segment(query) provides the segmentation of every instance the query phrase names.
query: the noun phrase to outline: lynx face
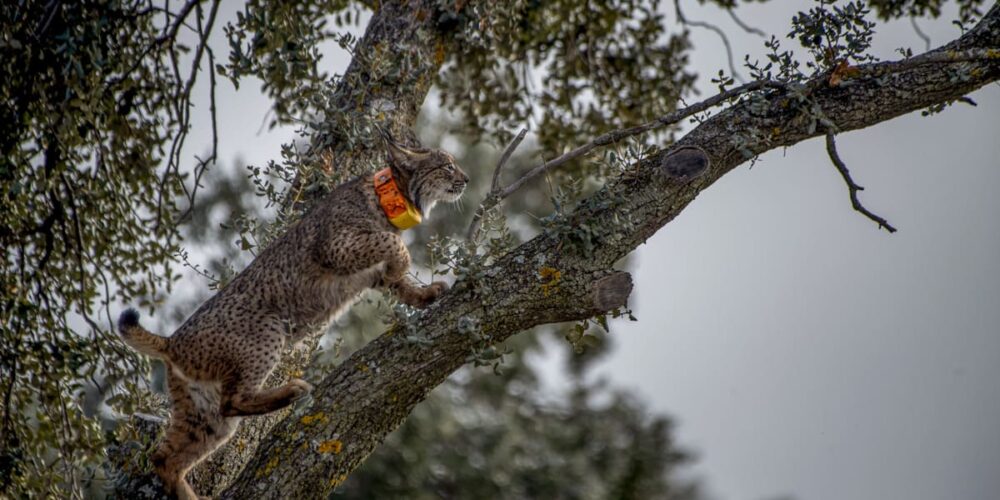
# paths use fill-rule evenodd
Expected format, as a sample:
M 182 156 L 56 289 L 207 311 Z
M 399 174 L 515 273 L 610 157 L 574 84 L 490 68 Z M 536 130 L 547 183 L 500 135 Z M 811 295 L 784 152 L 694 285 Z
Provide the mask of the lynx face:
M 409 175 L 407 190 L 411 200 L 416 207 L 423 212 L 429 212 L 431 207 L 438 201 L 453 202 L 460 198 L 469 181 L 469 177 L 457 164 L 454 157 L 443 150 L 421 149 L 410 149 L 394 144 L 390 144 L 390 157 L 395 167 Z

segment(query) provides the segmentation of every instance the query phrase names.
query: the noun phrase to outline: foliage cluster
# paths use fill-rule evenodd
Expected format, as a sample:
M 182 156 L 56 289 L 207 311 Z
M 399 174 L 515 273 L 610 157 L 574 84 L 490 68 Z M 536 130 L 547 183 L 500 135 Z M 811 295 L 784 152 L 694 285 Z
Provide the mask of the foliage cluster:
M 96 421 L 83 414 L 77 403 L 86 384 L 101 380 L 120 380 L 141 364 L 110 335 L 111 305 L 141 297 L 151 307 L 169 289 L 174 278 L 172 255 L 178 250 L 178 219 L 195 194 L 198 178 L 209 160 L 182 168 L 181 152 L 190 120 L 190 97 L 201 58 L 210 57 L 201 45 L 193 51 L 175 39 L 182 20 L 199 34 L 210 31 L 216 11 L 194 2 L 171 14 L 152 1 L 119 2 L 3 2 L 0 11 L 0 100 L 4 103 L 0 125 L 0 241 L 4 260 L 0 275 L 0 343 L 3 347 L 0 386 L 4 403 L 0 447 L 0 490 L 27 491 L 60 497 L 66 491 L 79 490 L 100 461 L 103 435 Z

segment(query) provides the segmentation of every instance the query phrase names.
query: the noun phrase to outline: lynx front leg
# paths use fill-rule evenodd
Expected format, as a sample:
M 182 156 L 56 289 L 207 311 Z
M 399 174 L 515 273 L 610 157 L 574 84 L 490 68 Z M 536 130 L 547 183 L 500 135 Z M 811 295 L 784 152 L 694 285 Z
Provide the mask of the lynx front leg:
M 436 300 L 448 287 L 446 283 L 441 281 L 436 281 L 425 287 L 418 286 L 412 283 L 408 279 L 404 279 L 390 284 L 386 286 L 401 302 L 414 307 L 423 308 L 428 306 Z
M 410 255 L 402 239 L 398 234 L 387 232 L 374 232 L 372 233 L 341 234 L 325 240 L 319 253 L 319 261 L 339 275 L 350 275 L 375 266 L 381 263 L 385 263 L 385 270 L 379 285 L 391 291 L 404 303 L 417 307 L 426 307 L 447 289 L 445 282 L 436 282 L 426 287 L 417 286 L 405 276 L 411 262 Z

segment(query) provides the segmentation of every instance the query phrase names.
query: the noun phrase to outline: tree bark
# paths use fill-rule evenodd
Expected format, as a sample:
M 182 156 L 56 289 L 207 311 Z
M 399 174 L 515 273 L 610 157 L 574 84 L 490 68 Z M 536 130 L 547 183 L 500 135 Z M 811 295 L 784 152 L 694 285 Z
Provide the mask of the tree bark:
M 705 121 L 675 144 L 642 161 L 581 204 L 557 224 L 557 228 L 528 241 L 484 270 L 484 278 L 477 282 L 461 282 L 411 324 L 398 325 L 352 355 L 317 386 L 310 406 L 303 412 L 284 418 L 263 442 L 232 486 L 223 493 L 223 498 L 322 498 L 358 466 L 434 387 L 467 361 L 516 333 L 541 324 L 584 319 L 622 306 L 632 286 L 628 274 L 613 270 L 615 264 L 681 212 L 704 189 L 752 156 L 817 136 L 867 127 L 928 106 L 950 102 L 1000 77 L 1000 6 L 994 5 L 977 27 L 948 45 L 916 59 L 859 66 L 857 73 L 833 87 L 822 74 L 800 89 L 787 92 L 769 91 L 733 106 Z M 664 159 L 684 147 L 696 147 L 708 153 L 711 168 L 692 182 L 679 180 L 665 172 Z M 396 104 L 412 118 L 427 86 L 416 86 Z M 955 52 L 978 48 L 987 56 L 966 61 Z M 428 44 L 443 43 L 438 35 L 416 41 L 427 55 L 433 52 Z M 595 245 L 589 254 L 573 242 L 588 237 Z M 422 71 L 436 70 L 435 64 L 427 63 Z M 382 20 L 386 27 L 396 26 L 391 20 Z

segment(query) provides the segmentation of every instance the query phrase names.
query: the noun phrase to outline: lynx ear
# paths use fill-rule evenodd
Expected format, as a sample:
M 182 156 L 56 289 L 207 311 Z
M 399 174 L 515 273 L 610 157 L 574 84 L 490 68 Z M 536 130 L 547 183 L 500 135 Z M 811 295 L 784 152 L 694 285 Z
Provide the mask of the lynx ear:
M 399 168 L 410 169 L 412 164 L 427 159 L 431 154 L 430 150 L 422 149 L 414 149 L 403 146 L 391 140 L 386 140 L 387 146 L 391 163 Z

